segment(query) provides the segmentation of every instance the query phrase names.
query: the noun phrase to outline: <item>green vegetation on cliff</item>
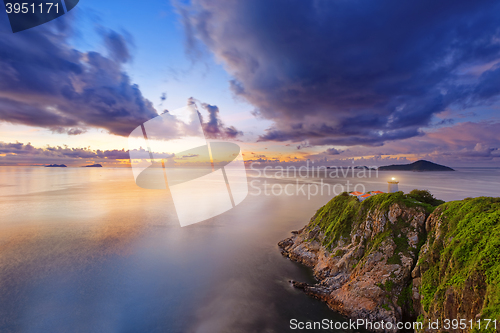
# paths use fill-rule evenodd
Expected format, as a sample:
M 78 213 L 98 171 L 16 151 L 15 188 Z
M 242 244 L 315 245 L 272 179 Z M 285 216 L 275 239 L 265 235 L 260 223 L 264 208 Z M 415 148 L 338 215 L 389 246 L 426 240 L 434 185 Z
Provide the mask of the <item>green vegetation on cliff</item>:
M 445 201 L 434 198 L 434 197 L 430 192 L 426 190 L 422 190 L 414 189 L 408 194 L 408 198 L 409 197 L 423 203 L 425 203 L 435 207 L 445 203 Z
M 361 202 L 355 197 L 345 193 L 335 197 L 317 211 L 308 226 L 283 243 L 284 251 L 292 258 L 302 258 L 303 262 L 315 267 L 315 273 L 321 281 L 320 292 L 316 294 L 348 315 L 352 315 L 353 311 L 366 311 L 362 304 L 376 304 L 377 309 L 369 314 L 384 320 L 390 314 L 403 316 L 406 320 L 427 323 L 455 319 L 475 323 L 480 318 L 485 326 L 487 319 L 497 320 L 497 333 L 500 328 L 500 198 L 483 197 L 445 203 L 435 198 L 428 191 L 414 190 L 407 194 L 401 192 L 381 194 L 369 198 Z M 493 324 L 488 328 L 481 326 L 481 331 L 494 332 Z M 472 328 L 468 326 L 465 331 L 479 331 L 479 325 Z M 351 302 L 360 297 L 365 303 Z M 462 330 L 449 329 L 449 333 L 457 333 Z M 322 244 L 324 251 L 318 251 L 318 243 Z M 328 286 L 331 292 L 325 296 L 324 291 Z M 337 281 L 350 281 L 346 288 L 346 283 Z M 336 279 L 327 279 L 335 274 Z
M 310 265 L 317 256 L 326 256 L 316 274 L 321 279 L 328 275 L 329 270 L 338 277 L 338 281 L 351 280 L 349 287 L 337 292 L 347 299 L 359 297 L 365 300 L 366 304 L 375 303 L 380 312 L 375 315 L 384 320 L 391 316 L 417 317 L 413 305 L 411 272 L 416 264 L 419 251 L 425 240 L 425 222 L 428 217 L 442 201 L 436 199 L 427 191 L 415 190 L 407 194 L 400 192 L 374 195 L 360 202 L 357 197 L 344 193 L 335 197 L 317 211 L 306 228 L 300 232 L 301 241 L 305 246 L 294 247 L 287 241 L 292 257 L 301 258 Z M 326 251 L 317 252 L 319 242 Z M 339 284 L 333 280 L 335 290 L 339 289 Z M 349 304 L 349 308 L 358 308 L 358 304 Z M 310 248 L 306 244 L 312 244 Z M 331 282 L 325 281 L 325 285 Z
M 450 292 L 458 296 L 462 307 L 468 306 L 484 296 L 484 302 L 475 309 L 471 309 L 472 313 L 478 311 L 482 318 L 495 319 L 500 319 L 500 198 L 479 197 L 446 203 L 440 206 L 431 217 L 436 221 L 428 236 L 428 248 L 426 252 L 422 251 L 419 261 L 422 274 L 422 283 L 420 287 L 421 303 L 425 312 L 444 314 L 448 296 Z
M 345 192 L 333 198 L 325 205 L 318 210 L 312 219 L 310 227 L 319 226 L 325 235 L 323 245 L 329 248 L 342 237 L 348 237 L 354 228 L 365 220 L 369 212 L 373 212 L 378 209 L 381 212 L 385 213 L 389 210 L 390 206 L 396 203 L 404 207 L 412 208 L 417 207 L 423 208 L 428 215 L 435 209 L 436 204 L 442 203 L 442 201 L 435 199 L 429 192 L 425 191 L 414 190 L 408 194 L 401 192 L 379 194 L 371 197 L 361 202 L 354 196 L 352 196 Z

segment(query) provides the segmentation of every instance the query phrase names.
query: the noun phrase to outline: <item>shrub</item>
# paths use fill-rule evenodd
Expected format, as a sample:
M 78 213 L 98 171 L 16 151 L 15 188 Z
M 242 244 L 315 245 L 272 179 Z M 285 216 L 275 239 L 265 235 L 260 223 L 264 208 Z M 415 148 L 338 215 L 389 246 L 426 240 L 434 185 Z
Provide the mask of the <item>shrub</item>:
M 424 203 L 429 204 L 436 207 L 444 203 L 445 203 L 445 201 L 437 199 L 428 191 L 426 190 L 422 190 L 414 189 L 408 194 L 406 195 L 410 198 L 412 198 L 420 202 Z

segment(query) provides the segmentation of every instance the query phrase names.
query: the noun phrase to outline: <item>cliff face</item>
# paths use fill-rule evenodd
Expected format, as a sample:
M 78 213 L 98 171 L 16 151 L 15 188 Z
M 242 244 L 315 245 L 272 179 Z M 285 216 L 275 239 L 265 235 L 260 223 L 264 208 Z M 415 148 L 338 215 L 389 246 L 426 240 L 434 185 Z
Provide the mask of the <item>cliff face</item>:
M 318 282 L 314 285 L 293 281 L 294 286 L 302 289 L 308 294 L 324 301 L 334 310 L 354 319 L 363 319 L 396 323 L 402 321 L 418 321 L 423 323 L 423 331 L 429 331 L 429 322 L 439 321 L 439 329 L 433 331 L 461 332 L 476 331 L 500 332 L 500 198 L 476 198 L 442 204 L 426 191 L 413 191 L 406 196 L 401 192 L 377 195 L 362 202 L 346 194 L 339 195 L 317 211 L 307 226 L 278 244 L 283 255 L 311 267 Z M 465 321 L 466 327 L 452 324 L 453 319 Z M 486 329 L 487 319 L 497 320 L 496 327 L 491 322 Z M 446 318 L 451 321 L 449 327 L 444 327 Z M 440 205 L 435 210 L 433 205 Z
M 358 318 L 396 323 L 413 314 L 411 273 L 416 263 L 419 249 L 424 242 L 426 218 L 432 209 L 430 205 L 421 203 L 401 192 L 387 194 L 379 194 L 360 203 L 355 197 L 344 194 L 337 196 L 317 212 L 308 225 L 299 231 L 293 232 L 293 236 L 278 243 L 283 255 L 311 267 L 319 283 L 312 285 L 308 285 L 298 282 L 292 282 L 296 287 L 301 288 L 308 294 L 324 301 L 334 310 L 354 319 Z
M 412 297 L 418 318 L 427 327 L 427 322 L 439 320 L 442 324 L 445 319 L 465 319 L 468 328 L 463 329 L 451 327 L 446 331 L 453 332 L 465 332 L 471 330 L 469 319 L 473 321 L 472 330 L 486 330 L 486 319 L 497 320 L 497 331 L 500 331 L 500 198 L 487 198 L 483 197 L 446 203 L 438 207 L 429 217 L 426 222 L 427 240 L 421 250 L 418 263 L 412 273 L 413 279 Z M 486 331 L 495 331 L 492 323 Z

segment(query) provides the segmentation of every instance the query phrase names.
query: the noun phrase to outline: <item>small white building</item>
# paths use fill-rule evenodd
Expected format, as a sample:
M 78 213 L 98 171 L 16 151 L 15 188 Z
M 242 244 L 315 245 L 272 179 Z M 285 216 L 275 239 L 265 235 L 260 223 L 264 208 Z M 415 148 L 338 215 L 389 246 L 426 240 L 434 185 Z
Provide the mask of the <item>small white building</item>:
M 388 180 L 388 193 L 391 193 L 398 192 L 398 186 L 399 182 L 393 177 L 389 182 Z

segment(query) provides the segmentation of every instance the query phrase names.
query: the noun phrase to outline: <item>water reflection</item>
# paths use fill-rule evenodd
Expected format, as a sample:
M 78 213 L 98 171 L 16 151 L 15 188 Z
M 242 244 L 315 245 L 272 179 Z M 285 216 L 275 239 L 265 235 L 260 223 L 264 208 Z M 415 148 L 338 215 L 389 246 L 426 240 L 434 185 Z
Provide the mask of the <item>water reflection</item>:
M 168 190 L 145 190 L 136 186 L 128 169 L 82 169 L 2 168 L 0 172 L 0 283 L 0 332 L 287 332 L 290 319 L 306 320 L 341 319 L 323 304 L 290 287 L 288 279 L 313 282 L 309 270 L 280 256 L 276 243 L 305 225 L 316 210 L 331 198 L 326 195 L 307 198 L 303 196 L 256 196 L 251 194 L 237 207 L 208 221 L 181 229 Z M 400 189 L 408 191 L 415 187 L 428 188 L 439 198 L 448 200 L 480 195 L 499 195 L 499 170 L 465 170 L 454 173 L 439 174 L 393 173 L 401 180 Z M 385 190 L 386 180 L 382 178 L 362 180 L 368 190 Z M 287 184 L 295 180 L 269 178 L 269 184 Z M 301 181 L 308 184 L 319 181 L 313 177 Z M 330 179 L 325 181 L 332 183 L 346 181 Z

